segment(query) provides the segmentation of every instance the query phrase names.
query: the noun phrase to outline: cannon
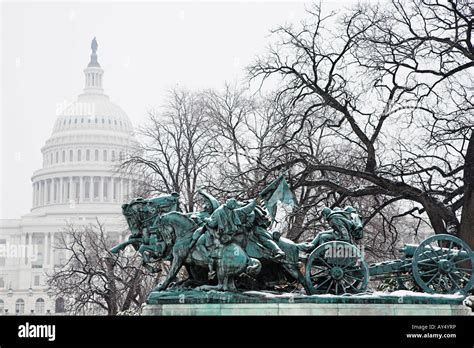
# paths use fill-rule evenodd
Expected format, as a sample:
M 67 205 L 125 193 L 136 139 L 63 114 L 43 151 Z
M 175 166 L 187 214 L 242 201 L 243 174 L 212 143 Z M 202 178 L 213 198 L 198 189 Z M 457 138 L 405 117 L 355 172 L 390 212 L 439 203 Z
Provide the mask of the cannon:
M 365 260 L 363 254 L 358 247 L 350 243 L 339 241 L 328 242 L 321 245 L 311 252 L 306 261 L 305 274 L 306 279 L 312 284 L 312 293 L 317 294 L 324 293 L 341 294 L 362 292 L 366 290 L 369 280 L 395 278 L 401 289 L 407 280 L 412 280 L 422 290 L 428 293 L 451 294 L 459 292 L 465 294 L 474 287 L 474 254 L 466 243 L 457 237 L 446 234 L 438 234 L 425 239 L 420 245 L 406 244 L 399 250 L 402 254 L 400 259 L 381 262 L 368 265 Z
M 452 294 L 457 292 L 466 293 L 474 286 L 474 254 L 466 243 L 460 239 L 452 235 L 444 234 L 437 234 L 426 239 L 419 245 L 407 244 L 399 251 L 403 254 L 400 259 L 386 262 L 376 263 L 369 266 L 369 275 L 375 277 L 395 277 L 400 284 L 405 280 L 411 277 L 419 288 L 428 293 Z

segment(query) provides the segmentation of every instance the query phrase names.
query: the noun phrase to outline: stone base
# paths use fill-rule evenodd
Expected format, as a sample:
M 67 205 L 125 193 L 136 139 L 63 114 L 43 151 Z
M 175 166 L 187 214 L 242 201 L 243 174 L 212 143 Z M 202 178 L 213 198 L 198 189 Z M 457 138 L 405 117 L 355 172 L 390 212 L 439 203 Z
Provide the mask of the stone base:
M 425 304 L 359 304 L 337 303 L 266 303 L 238 304 L 226 303 L 224 304 L 149 304 L 144 306 L 141 314 L 148 316 L 295 316 L 371 316 L 402 316 L 406 315 L 429 316 L 473 315 L 469 307 L 462 305 L 438 304 L 427 305 Z
M 352 295 L 308 295 L 297 293 L 278 293 L 265 291 L 229 292 L 185 290 L 183 291 L 172 291 L 152 292 L 149 297 L 147 305 L 143 307 L 141 315 L 186 316 L 198 316 L 205 315 L 220 316 L 243 315 L 273 316 L 290 315 L 329 315 L 334 316 L 353 315 L 418 315 L 433 316 L 472 315 L 472 309 L 463 304 L 465 298 L 462 294 L 445 295 L 429 294 L 406 291 L 397 291 L 390 293 L 377 292 Z

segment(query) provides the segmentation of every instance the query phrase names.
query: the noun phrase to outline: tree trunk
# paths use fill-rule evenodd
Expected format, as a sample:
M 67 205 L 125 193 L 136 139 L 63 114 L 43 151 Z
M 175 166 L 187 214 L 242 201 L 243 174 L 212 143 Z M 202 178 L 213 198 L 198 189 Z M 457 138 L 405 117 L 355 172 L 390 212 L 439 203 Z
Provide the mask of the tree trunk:
M 287 238 L 295 242 L 297 242 L 301 236 L 304 231 L 303 232 L 303 227 L 306 215 L 308 211 L 308 209 L 301 209 L 296 213 L 292 222 L 291 221 L 291 226 L 287 233 L 286 238 Z
M 118 312 L 118 293 L 115 281 L 114 268 L 114 262 L 111 258 L 107 257 L 105 260 L 105 268 L 107 280 L 107 286 L 109 290 L 108 299 L 105 300 L 108 304 L 108 315 L 116 315 Z
M 459 235 L 459 222 L 455 214 L 452 209 L 448 207 L 440 201 L 435 198 L 429 197 L 425 197 L 422 203 L 428 216 L 433 229 L 436 234 L 447 233 L 457 235 Z
M 460 231 L 459 236 L 470 245 L 471 249 L 474 249 L 474 178 L 474 131 L 472 131 L 469 142 L 465 158 L 464 177 L 464 185 L 463 206 L 462 210 Z
M 141 272 L 139 269 L 136 269 L 133 278 L 129 281 L 130 286 L 129 291 L 128 289 L 127 295 L 123 303 L 121 310 L 124 311 L 130 309 L 132 302 L 137 295 L 137 288 L 138 288 L 140 284 L 141 278 L 140 276 Z

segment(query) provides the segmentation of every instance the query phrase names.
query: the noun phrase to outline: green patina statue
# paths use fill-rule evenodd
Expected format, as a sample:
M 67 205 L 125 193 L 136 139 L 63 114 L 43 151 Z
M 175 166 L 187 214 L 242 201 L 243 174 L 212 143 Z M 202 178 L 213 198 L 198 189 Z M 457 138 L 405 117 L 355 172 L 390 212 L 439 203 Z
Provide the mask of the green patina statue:
M 179 194 L 175 193 L 150 199 L 137 198 L 121 207 L 131 233 L 129 239 L 113 248 L 115 254 L 130 244 L 141 254 L 144 266 L 151 272 L 159 272 L 158 263 L 164 261 L 172 263 L 164 281 L 153 290 L 159 292 L 171 288 L 178 292 L 188 288 L 197 291 L 215 290 L 237 292 L 243 290 L 272 290 L 286 288 L 295 290 L 300 287 L 309 295 L 327 293 L 340 294 L 365 292 L 370 276 L 395 277 L 402 285 L 404 277 L 414 278 L 420 289 L 429 292 L 453 293 L 458 291 L 467 292 L 474 285 L 474 255 L 466 244 L 454 236 L 444 235 L 434 236 L 437 247 L 424 242 L 419 246 L 406 245 L 402 259 L 368 266 L 359 243 L 363 237 L 363 221 L 352 206 L 327 208 L 322 208 L 322 215 L 331 229 L 317 233 L 312 242 L 296 243 L 282 236 L 285 231 L 269 230 L 276 215 L 277 202 L 295 206 L 296 200 L 285 179 L 281 176 L 272 182 L 254 199 L 241 201 L 231 198 L 222 204 L 208 192 L 199 189 L 197 193 L 203 202 L 201 212 L 182 213 L 179 204 Z M 176 277 L 182 266 L 187 270 L 188 279 L 177 282 Z
M 326 206 L 322 210 L 322 215 L 325 219 L 331 228 L 331 230 L 321 232 L 317 234 L 313 241 L 303 244 L 302 247 L 305 250 L 310 251 L 322 244 L 331 241 L 342 241 L 350 243 L 353 243 L 362 239 L 363 235 L 363 227 L 362 220 L 353 207 L 348 206 L 344 209 L 337 207 L 332 210 Z

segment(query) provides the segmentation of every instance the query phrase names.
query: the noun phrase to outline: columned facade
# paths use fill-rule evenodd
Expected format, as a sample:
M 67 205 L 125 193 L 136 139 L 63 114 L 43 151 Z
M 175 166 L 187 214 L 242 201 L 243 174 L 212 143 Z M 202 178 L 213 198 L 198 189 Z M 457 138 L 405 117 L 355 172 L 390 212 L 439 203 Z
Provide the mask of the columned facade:
M 50 205 L 59 205 L 70 204 L 71 202 L 80 203 L 89 203 L 93 202 L 106 203 L 120 203 L 130 200 L 138 186 L 139 181 L 135 179 L 127 179 L 114 177 L 110 174 L 105 176 L 100 175 L 96 176 L 86 175 L 79 178 L 75 176 L 66 176 L 44 179 L 40 179 L 33 183 L 33 203 L 32 208 L 35 209 L 49 206 Z M 48 187 L 48 191 L 44 191 L 44 187 Z M 77 190 L 80 193 L 76 194 Z

